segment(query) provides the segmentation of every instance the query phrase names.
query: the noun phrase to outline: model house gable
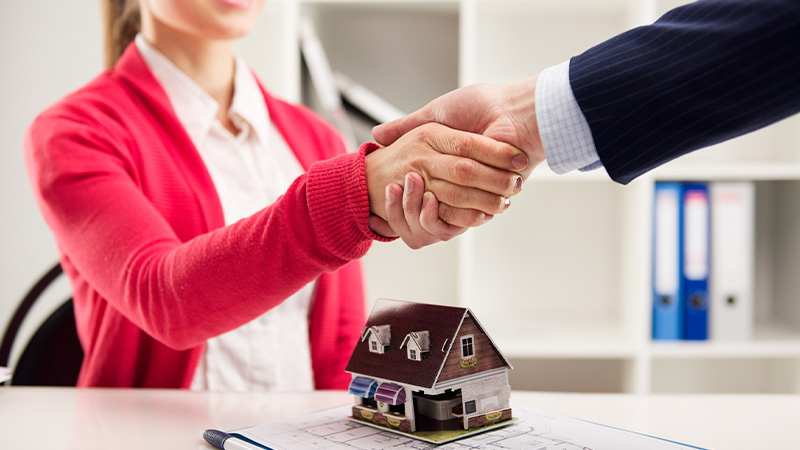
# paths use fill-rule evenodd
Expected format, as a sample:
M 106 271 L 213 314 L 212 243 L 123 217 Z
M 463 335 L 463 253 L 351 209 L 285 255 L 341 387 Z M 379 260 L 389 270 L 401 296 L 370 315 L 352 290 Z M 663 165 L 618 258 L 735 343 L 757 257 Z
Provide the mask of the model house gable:
M 427 331 L 418 331 L 416 332 L 412 332 L 407 334 L 400 346 L 400 349 L 406 348 L 408 359 L 416 361 L 422 361 L 426 355 L 430 352 L 430 333 Z
M 390 325 L 378 325 L 374 326 L 367 326 L 362 334 L 361 342 L 367 341 L 368 349 L 372 353 L 384 354 L 391 344 L 391 329 Z
M 445 381 L 485 372 L 504 367 L 510 366 L 488 335 L 471 314 L 467 314 L 454 339 L 454 343 L 442 367 L 437 382 Z

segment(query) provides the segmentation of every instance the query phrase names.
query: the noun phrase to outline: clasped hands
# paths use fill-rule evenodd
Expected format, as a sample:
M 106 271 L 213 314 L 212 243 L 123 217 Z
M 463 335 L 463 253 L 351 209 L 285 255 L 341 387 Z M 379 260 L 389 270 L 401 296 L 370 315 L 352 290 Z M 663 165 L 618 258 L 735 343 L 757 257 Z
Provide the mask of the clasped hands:
M 385 146 L 366 155 L 366 179 L 370 205 L 370 228 L 378 234 L 389 237 L 400 237 L 410 248 L 417 249 L 436 242 L 449 240 L 472 227 L 481 225 L 508 208 L 511 197 L 520 192 L 524 181 L 544 158 L 535 115 L 534 95 L 536 80 L 536 76 L 506 85 L 473 85 L 453 91 L 436 99 L 421 109 L 405 117 L 376 127 L 373 131 L 374 140 Z

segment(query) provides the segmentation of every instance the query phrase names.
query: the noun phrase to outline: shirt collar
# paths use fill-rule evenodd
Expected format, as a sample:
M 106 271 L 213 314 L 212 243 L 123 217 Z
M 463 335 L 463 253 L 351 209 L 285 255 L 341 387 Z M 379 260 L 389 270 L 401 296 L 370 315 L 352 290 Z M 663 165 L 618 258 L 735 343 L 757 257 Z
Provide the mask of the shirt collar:
M 263 143 L 267 142 L 270 118 L 266 104 L 264 95 L 252 71 L 247 65 L 242 57 L 237 55 L 236 62 L 234 80 L 234 94 L 231 107 L 229 112 L 233 120 L 241 120 L 248 124 L 254 131 L 259 140 Z
M 216 119 L 216 115 L 219 105 L 211 96 L 140 35 L 137 35 L 135 41 L 136 46 L 153 74 L 163 87 L 180 121 L 195 145 L 199 146 L 205 139 Z M 262 143 L 266 143 L 269 117 L 263 95 L 253 73 L 239 55 L 235 58 L 234 95 L 229 113 L 234 124 L 245 132 L 249 128 L 255 131 L 256 136 Z

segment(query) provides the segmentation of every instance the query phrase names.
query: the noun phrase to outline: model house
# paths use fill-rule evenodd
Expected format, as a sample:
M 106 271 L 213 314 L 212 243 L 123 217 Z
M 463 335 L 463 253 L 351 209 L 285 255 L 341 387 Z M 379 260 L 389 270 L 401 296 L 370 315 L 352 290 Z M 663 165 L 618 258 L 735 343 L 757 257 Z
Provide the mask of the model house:
M 352 408 L 353 418 L 410 433 L 421 431 L 450 430 L 469 430 L 511 419 L 509 400 L 508 370 L 512 367 L 468 308 L 417 303 L 382 299 L 376 303 L 346 369 L 353 377 L 349 390 L 356 398 Z

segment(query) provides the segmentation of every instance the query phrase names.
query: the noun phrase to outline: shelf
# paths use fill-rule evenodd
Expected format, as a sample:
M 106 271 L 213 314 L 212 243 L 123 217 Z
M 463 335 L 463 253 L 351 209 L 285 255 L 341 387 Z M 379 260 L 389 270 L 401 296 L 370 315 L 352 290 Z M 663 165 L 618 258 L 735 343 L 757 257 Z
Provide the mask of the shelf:
M 776 342 L 724 343 L 699 342 L 701 343 L 682 343 L 675 345 L 656 343 L 650 349 L 651 355 L 657 359 L 767 359 L 800 358 L 800 342 Z
M 652 366 L 651 392 L 656 394 L 701 393 L 796 393 L 800 387 L 800 365 L 796 358 L 763 358 L 757 359 L 721 358 L 654 359 Z
M 792 162 L 732 163 L 715 163 L 708 162 L 689 165 L 667 164 L 651 172 L 655 180 L 674 181 L 745 181 L 749 180 L 764 181 L 800 180 L 800 163 Z
M 410 252 L 401 241 L 375 244 L 363 260 L 368 303 L 382 297 L 469 307 L 515 369 L 509 376 L 514 389 L 597 392 L 667 393 L 736 392 L 800 392 L 800 294 L 800 278 L 796 274 L 800 261 L 800 121 L 799 116 L 745 136 L 674 160 L 624 186 L 614 183 L 603 169 L 557 175 L 544 163 L 529 177 L 521 194 L 511 199 L 511 208 L 483 226 L 471 230 L 450 242 Z M 313 20 L 333 69 L 344 73 L 407 113 L 464 84 L 510 82 L 531 76 L 631 27 L 650 21 L 684 0 L 441 0 L 282 0 L 264 24 L 279 27 L 263 36 L 285 40 L 296 27 L 291 21 L 306 15 Z M 756 182 L 755 338 L 747 342 L 650 342 L 653 184 L 661 180 L 690 181 L 752 181 Z M 371 124 L 355 124 L 361 141 L 370 139 Z M 287 60 L 300 73 L 300 57 Z M 305 82 L 302 98 L 313 104 Z M 276 80 L 290 86 L 286 71 Z
M 753 340 L 729 341 L 672 341 L 650 342 L 649 351 L 654 358 L 667 359 L 692 359 L 715 358 L 738 359 L 785 358 L 800 358 L 800 333 L 785 325 L 759 323 L 755 325 Z

